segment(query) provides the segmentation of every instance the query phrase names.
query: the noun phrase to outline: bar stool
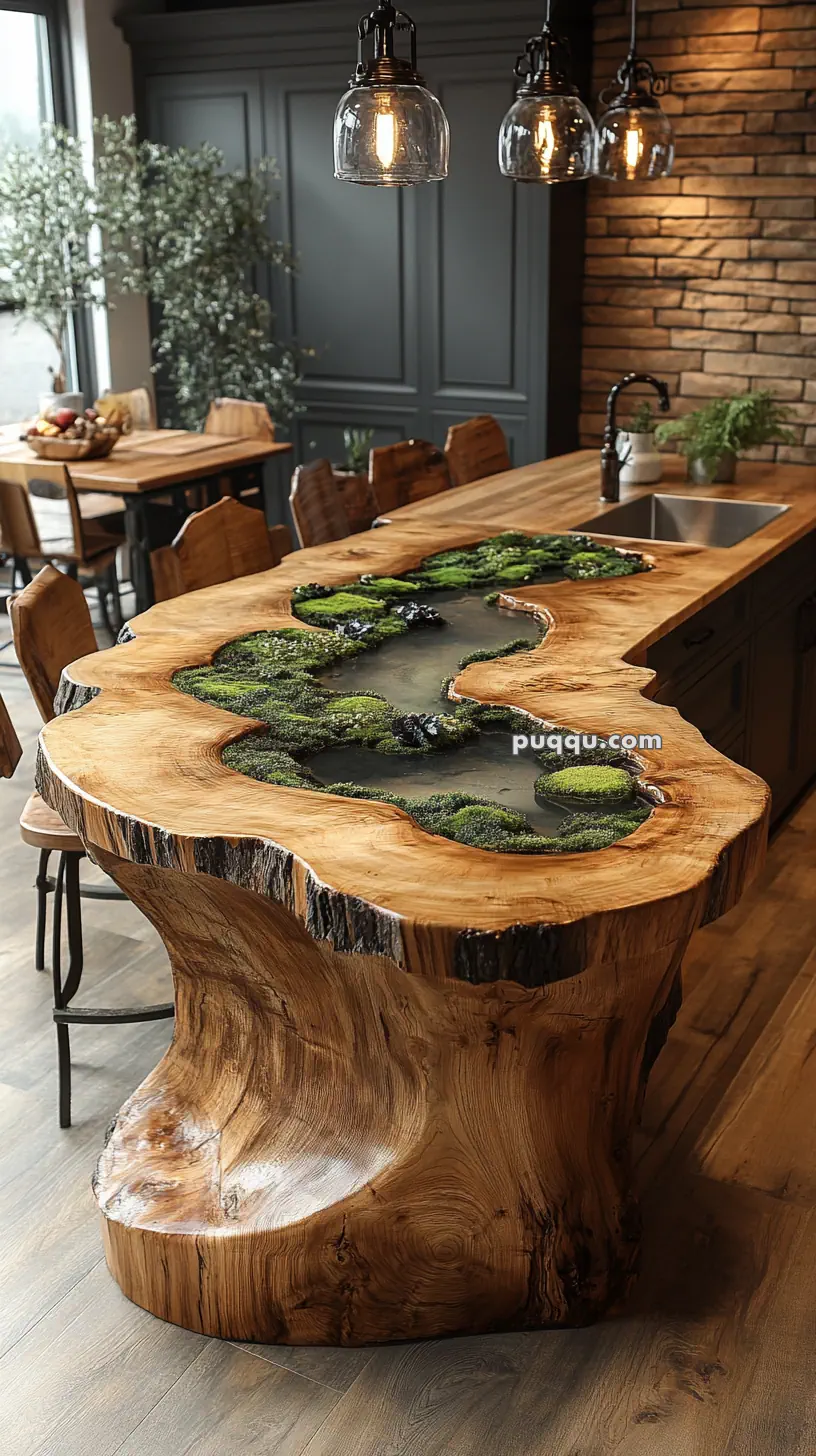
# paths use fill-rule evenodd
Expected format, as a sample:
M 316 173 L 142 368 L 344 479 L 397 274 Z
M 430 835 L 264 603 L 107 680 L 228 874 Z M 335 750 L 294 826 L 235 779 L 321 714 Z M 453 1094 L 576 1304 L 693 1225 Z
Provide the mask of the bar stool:
M 52 938 L 53 1017 L 57 1032 L 59 1103 L 59 1125 L 64 1128 L 71 1126 L 71 1071 L 69 1027 L 76 1024 L 123 1024 L 164 1019 L 174 1016 L 173 1002 L 133 1008 L 92 1008 L 72 1005 L 84 971 L 81 899 L 127 900 L 126 894 L 113 884 L 81 884 L 78 866 L 87 854 L 83 843 L 36 791 L 28 799 L 20 819 L 21 839 L 39 850 L 35 960 L 37 970 L 44 970 L 48 896 L 53 893 Z M 70 661 L 97 651 L 89 610 L 80 583 L 49 565 L 18 595 L 10 599 L 9 608 L 17 656 L 44 723 L 54 717 L 54 702 L 62 670 Z M 69 963 L 63 975 L 62 960 L 63 908 L 65 912 Z M 50 858 L 55 852 L 59 857 L 56 876 L 48 874 Z

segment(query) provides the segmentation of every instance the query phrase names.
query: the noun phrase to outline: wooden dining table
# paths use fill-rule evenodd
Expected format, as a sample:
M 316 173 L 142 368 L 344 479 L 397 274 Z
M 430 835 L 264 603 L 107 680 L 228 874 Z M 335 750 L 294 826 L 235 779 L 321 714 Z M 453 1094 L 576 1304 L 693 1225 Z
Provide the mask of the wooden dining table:
M 192 485 L 204 486 L 209 500 L 216 500 L 220 492 L 219 480 L 228 475 L 237 488 L 269 459 L 291 453 L 292 446 L 287 442 L 273 442 L 240 436 L 216 436 L 175 429 L 136 430 L 120 439 L 108 457 L 70 463 L 71 478 L 77 493 L 100 493 L 120 498 L 124 511 L 126 537 L 131 551 L 131 568 L 137 611 L 145 611 L 155 600 L 150 554 L 152 547 L 167 543 L 152 538 L 147 505 L 153 497 L 170 495 L 176 507 L 178 527 L 189 509 L 182 493 Z M 25 482 L 25 467 L 30 467 L 35 457 L 21 437 L 27 427 L 19 422 L 0 428 L 0 477 Z

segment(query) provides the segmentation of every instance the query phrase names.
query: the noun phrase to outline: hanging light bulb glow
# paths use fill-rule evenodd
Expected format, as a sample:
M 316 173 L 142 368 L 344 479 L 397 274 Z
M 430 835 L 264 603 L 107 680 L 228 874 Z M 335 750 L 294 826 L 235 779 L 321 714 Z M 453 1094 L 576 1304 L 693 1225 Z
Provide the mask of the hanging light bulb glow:
M 355 74 L 336 111 L 334 127 L 335 176 L 340 180 L 375 186 L 404 186 L 447 177 L 449 149 L 449 130 L 446 116 L 437 98 L 425 86 L 417 70 L 416 29 L 413 20 L 387 0 L 378 0 L 377 8 L 361 20 L 358 27 L 358 62 Z M 410 60 L 395 55 L 395 32 L 399 30 L 410 32 Z M 364 43 L 370 36 L 373 40 L 373 58 L 363 60 Z
M 556 149 L 556 137 L 553 122 L 552 114 L 548 109 L 539 119 L 536 125 L 535 147 L 539 157 L 540 168 L 542 176 L 549 176 Z
M 523 55 L 518 58 L 514 71 L 520 82 L 515 101 L 505 117 L 499 135 L 499 165 L 503 175 L 518 181 L 551 183 L 584 178 L 590 175 L 594 159 L 595 129 L 592 119 L 569 75 L 569 49 L 567 43 L 552 31 L 550 20 L 552 0 L 548 0 L 546 20 L 541 33 L 529 39 Z
M 612 97 L 598 125 L 595 169 L 598 176 L 611 181 L 651 181 L 670 175 L 674 158 L 674 135 L 670 121 L 660 106 L 658 97 L 666 88 L 665 79 L 657 77 L 651 63 L 636 53 L 636 0 L 631 0 L 631 23 L 629 52 L 616 77 L 617 94 Z M 606 105 L 606 94 L 602 92 L 601 101 Z
M 631 127 L 626 133 L 624 148 L 625 164 L 630 178 L 635 176 L 643 151 L 643 141 L 640 130 L 635 127 Z
M 378 160 L 384 172 L 391 172 L 397 148 L 396 120 L 392 111 L 388 109 L 378 109 L 375 120 L 375 149 Z

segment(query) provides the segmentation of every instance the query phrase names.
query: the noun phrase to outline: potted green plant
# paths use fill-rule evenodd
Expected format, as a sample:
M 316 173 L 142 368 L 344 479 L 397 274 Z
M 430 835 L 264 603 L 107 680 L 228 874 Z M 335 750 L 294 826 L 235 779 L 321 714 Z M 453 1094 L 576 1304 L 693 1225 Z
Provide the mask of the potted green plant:
M 374 429 L 368 428 L 346 427 L 343 432 L 345 455 L 342 463 L 333 467 L 336 473 L 357 476 L 368 474 L 369 454 L 374 436 Z
M 0 297 L 16 312 L 31 319 L 49 334 L 58 360 L 53 370 L 53 392 L 40 397 L 40 414 L 51 408 L 83 409 L 83 395 L 67 391 L 69 327 L 85 308 L 107 306 L 106 285 L 116 286 L 120 261 L 115 251 L 104 251 L 91 243 L 96 230 L 105 226 L 104 212 L 94 181 L 90 178 L 82 145 L 65 127 L 45 123 L 36 149 L 12 148 L 0 164 Z
M 649 401 L 644 399 L 638 403 L 631 416 L 627 429 L 618 431 L 616 445 L 621 462 L 620 482 L 624 485 L 639 485 L 659 482 L 662 474 L 662 460 L 655 443 L 656 416 Z
M 125 261 L 121 284 L 127 291 L 148 293 L 156 309 L 155 368 L 170 400 L 167 423 L 201 430 L 211 401 L 219 396 L 264 402 L 275 424 L 285 426 L 299 409 L 295 395 L 303 359 L 311 352 L 275 338 L 275 316 L 268 299 L 252 287 L 253 272 L 263 278 L 269 268 L 292 270 L 292 255 L 269 232 L 270 179 L 277 175 L 273 159 L 265 158 L 244 171 L 227 171 L 223 153 L 208 144 L 189 150 L 138 139 L 134 117 L 96 122 L 95 176 L 105 215 L 104 249 Z
M 791 444 L 795 438 L 786 425 L 791 413 L 788 408 L 775 402 L 768 391 L 763 390 L 714 400 L 679 419 L 659 425 L 655 434 L 660 445 L 676 440 L 681 453 L 686 457 L 688 477 L 694 484 L 730 483 L 734 482 L 737 456 L 741 452 L 773 442 Z

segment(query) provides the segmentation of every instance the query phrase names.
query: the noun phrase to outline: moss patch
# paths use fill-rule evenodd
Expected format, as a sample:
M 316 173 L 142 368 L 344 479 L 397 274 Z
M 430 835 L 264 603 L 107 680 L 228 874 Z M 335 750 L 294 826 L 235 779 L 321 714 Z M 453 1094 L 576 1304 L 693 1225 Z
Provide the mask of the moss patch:
M 576 852 L 602 848 L 633 832 L 651 810 L 635 800 L 633 780 L 625 755 L 602 749 L 572 761 L 578 766 L 541 776 L 535 790 L 584 806 L 608 806 L 601 811 L 570 814 L 553 836 L 538 835 L 523 814 L 462 793 L 433 794 L 420 800 L 348 783 L 324 785 L 303 761 L 325 749 L 352 745 L 393 757 L 453 751 L 485 730 L 530 733 L 545 727 L 513 708 L 468 701 L 440 704 L 440 713 L 399 713 L 383 696 L 372 692 L 340 693 L 323 686 L 318 677 L 336 663 L 370 650 L 409 630 L 403 612 L 417 595 L 438 591 L 489 591 L 483 600 L 492 605 L 501 589 L 552 578 L 554 573 L 581 579 L 628 575 L 649 569 L 638 555 L 603 547 L 582 536 L 527 536 L 509 531 L 461 550 L 437 553 L 400 578 L 366 576 L 334 588 L 311 582 L 293 589 L 292 610 L 308 626 L 250 634 L 223 647 L 209 667 L 185 668 L 174 676 L 176 687 L 206 703 L 263 722 L 263 729 L 227 747 L 222 758 L 227 767 L 265 783 L 393 804 L 410 814 L 426 831 L 484 850 L 528 854 Z M 459 667 L 532 649 L 528 639 L 518 638 L 492 649 L 476 649 L 461 659 Z M 435 615 L 405 612 L 420 640 Z M 540 753 L 537 761 L 548 769 L 564 762 L 556 755 Z M 448 680 L 442 685 L 442 699 L 447 699 Z
M 547 799 L 564 800 L 582 803 L 608 802 L 615 803 L 633 798 L 635 792 L 633 778 L 625 769 L 616 767 L 576 765 L 543 776 L 536 781 L 536 793 Z

